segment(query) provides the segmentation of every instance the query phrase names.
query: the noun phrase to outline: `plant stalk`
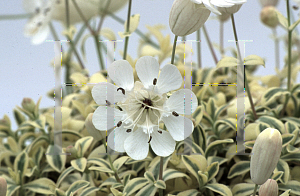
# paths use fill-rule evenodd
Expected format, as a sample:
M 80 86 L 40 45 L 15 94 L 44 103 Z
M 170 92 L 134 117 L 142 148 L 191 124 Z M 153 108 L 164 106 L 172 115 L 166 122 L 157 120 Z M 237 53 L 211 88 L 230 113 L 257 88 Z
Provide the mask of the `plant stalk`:
M 202 68 L 201 55 L 201 34 L 200 30 L 201 29 L 197 30 L 197 55 L 198 65 L 198 69 L 201 69 Z
M 164 158 L 162 157 L 160 157 L 160 167 L 159 176 L 159 180 L 163 180 L 163 166 Z M 163 189 L 159 189 L 159 196 L 163 196 Z
M 255 183 L 255 187 L 252 195 L 255 196 L 256 196 L 256 193 L 258 185 L 256 184 Z
M 206 29 L 205 26 L 204 24 L 202 28 L 207 42 L 211 53 L 215 63 L 217 66 L 218 60 L 216 54 L 213 48 L 213 46 L 208 34 Z
M 178 37 L 176 34 L 174 40 L 173 44 L 172 55 L 171 60 L 171 64 L 174 64 L 175 57 L 176 47 Z
M 248 80 L 247 79 L 245 69 L 244 71 L 245 81 L 245 85 L 248 96 L 250 102 L 251 108 L 252 109 L 255 120 L 258 119 L 255 109 L 252 97 L 248 83 Z M 238 39 L 235 23 L 234 16 L 235 15 L 231 14 L 231 17 L 233 29 L 236 45 L 238 54 L 238 58 L 240 58 L 239 61 L 242 62 L 240 50 L 238 43 Z
M 128 8 L 127 19 L 126 33 L 129 33 L 130 23 L 131 12 L 131 8 L 132 0 L 129 0 Z M 128 44 L 129 40 L 129 36 L 126 36 L 125 38 L 125 42 L 123 55 L 123 59 L 126 60 L 127 54 Z

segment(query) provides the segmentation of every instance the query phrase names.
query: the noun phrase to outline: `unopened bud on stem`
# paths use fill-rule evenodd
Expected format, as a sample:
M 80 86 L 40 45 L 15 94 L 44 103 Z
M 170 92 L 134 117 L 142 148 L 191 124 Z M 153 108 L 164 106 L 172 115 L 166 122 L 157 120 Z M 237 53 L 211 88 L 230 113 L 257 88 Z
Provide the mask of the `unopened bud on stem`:
M 272 179 L 268 179 L 259 189 L 259 195 L 268 196 L 277 196 L 278 194 L 278 185 L 276 181 Z

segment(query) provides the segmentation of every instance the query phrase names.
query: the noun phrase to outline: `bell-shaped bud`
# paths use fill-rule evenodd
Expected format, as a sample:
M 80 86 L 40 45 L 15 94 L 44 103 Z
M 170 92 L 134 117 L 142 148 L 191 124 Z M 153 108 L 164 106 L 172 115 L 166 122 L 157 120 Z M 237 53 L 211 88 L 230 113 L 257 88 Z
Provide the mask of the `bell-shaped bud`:
M 97 141 L 98 141 L 106 137 L 106 131 L 100 131 L 96 129 L 92 122 L 93 113 L 90 113 L 87 117 L 85 121 L 85 126 L 89 134 Z
M 32 113 L 33 113 L 35 109 L 35 105 L 34 101 L 30 98 L 24 98 L 21 104 L 23 108 L 24 109 L 29 112 Z
M 260 185 L 259 191 L 259 195 L 268 196 L 278 196 L 278 185 L 276 181 L 272 179 L 268 179 L 261 187 Z
M 254 144 L 250 164 L 250 173 L 252 181 L 256 184 L 261 185 L 266 182 L 274 170 L 277 165 L 278 161 L 279 160 L 282 148 L 282 138 L 280 132 L 276 129 L 271 128 L 267 128 L 259 134 Z
M 235 13 L 238 12 L 242 5 L 243 4 L 237 4 L 235 5 L 234 5 L 230 7 L 219 7 L 218 10 L 223 14 L 221 15 L 225 14 L 230 15 Z
M 276 6 L 278 4 L 278 0 L 259 0 L 261 4 L 263 7 L 270 6 Z
M 6 196 L 7 188 L 7 184 L 6 180 L 2 177 L 0 177 L 0 196 Z
M 211 12 L 211 11 L 206 8 L 203 4 L 196 4 L 192 2 L 189 0 L 175 0 L 172 6 L 169 18 L 169 25 L 171 30 L 175 35 L 180 36 L 185 36 L 191 34 L 199 29 L 207 20 Z
M 277 9 L 275 7 L 271 6 L 268 6 L 263 8 L 260 14 L 260 18 L 263 24 L 264 24 L 272 28 L 275 28 L 279 23 L 279 21 L 277 15 Z

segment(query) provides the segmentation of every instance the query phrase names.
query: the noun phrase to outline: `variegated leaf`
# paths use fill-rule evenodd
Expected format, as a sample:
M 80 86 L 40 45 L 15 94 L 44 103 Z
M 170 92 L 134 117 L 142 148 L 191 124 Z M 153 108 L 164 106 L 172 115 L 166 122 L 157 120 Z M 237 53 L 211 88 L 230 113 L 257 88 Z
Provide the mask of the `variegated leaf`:
M 226 186 L 222 184 L 215 183 L 213 184 L 207 184 L 205 187 L 211 190 L 224 196 L 232 196 L 232 193 L 230 189 Z
M 149 184 L 147 185 L 140 190 L 136 195 L 137 196 L 147 196 L 145 195 L 150 196 L 154 196 L 157 190 L 157 187 L 152 184 Z
M 20 178 L 22 178 L 24 176 L 28 166 L 28 163 L 29 159 L 27 153 L 24 151 L 22 151 L 16 158 L 14 162 L 14 170 L 15 172 L 20 171 Z
M 88 182 L 83 180 L 79 180 L 79 181 L 74 182 L 68 189 L 66 192 L 66 195 L 69 196 L 71 195 L 72 192 L 73 194 L 77 192 L 79 190 L 86 187 L 91 183 Z
M 250 171 L 250 161 L 241 161 L 239 162 L 238 162 L 231 167 L 228 174 L 228 178 L 230 179 L 236 176 L 242 175 L 249 171 Z
M 236 185 L 232 188 L 232 192 L 234 196 L 243 196 L 252 194 L 254 190 L 255 185 L 254 184 L 246 183 L 241 183 Z
M 78 140 L 77 141 L 74 146 L 77 150 L 79 145 L 81 146 L 81 152 L 82 150 L 80 157 L 82 157 L 90 146 L 93 140 L 93 137 L 89 136 L 82 138 Z
M 126 186 L 124 188 L 123 193 L 127 195 L 131 195 L 132 194 L 143 187 L 147 184 L 148 184 L 148 180 L 144 178 L 140 177 L 136 177 L 138 178 L 134 178 L 128 182 Z M 155 185 L 150 184 L 153 186 Z
M 297 195 L 300 195 L 300 182 L 293 180 L 291 181 L 289 181 L 285 184 L 279 184 L 278 187 L 279 190 L 287 191 L 287 190 L 291 189 L 290 193 Z
M 155 183 L 154 184 L 155 186 L 160 189 L 166 189 L 166 185 L 164 181 L 163 180 L 159 180 Z
M 71 166 L 69 167 L 62 172 L 57 180 L 56 185 L 58 187 L 59 187 L 61 183 L 68 175 L 70 173 L 75 170 L 75 168 Z
M 114 168 L 117 172 L 129 158 L 128 156 L 123 156 L 119 158 L 113 162 L 113 163 Z
M 290 174 L 290 170 L 289 166 L 286 161 L 285 161 L 281 159 L 280 158 L 277 164 L 277 168 L 276 166 L 275 171 L 282 171 L 283 173 L 283 174 L 279 180 L 284 184 L 286 184 L 288 182 Z
M 53 190 L 52 190 L 55 185 L 55 183 L 51 180 L 47 178 L 39 178 L 39 179 L 32 181 L 24 185 L 24 188 L 34 192 L 36 193 L 45 194 L 54 194 Z
M 213 142 L 209 144 L 205 152 L 205 155 L 206 159 L 207 157 L 212 155 L 215 150 L 216 150 L 217 146 L 222 146 L 222 145 L 227 143 L 231 143 L 235 142 L 231 139 L 227 139 L 223 140 L 218 140 Z
M 77 170 L 81 172 L 83 172 L 85 170 L 87 163 L 87 161 L 85 157 L 83 157 L 81 158 L 75 159 L 71 161 L 71 165 Z
M 49 145 L 47 149 L 46 156 L 47 161 L 50 166 L 55 170 L 60 173 L 64 168 L 65 167 L 66 159 L 66 155 L 61 154 L 61 151 L 58 146 L 50 145 Z

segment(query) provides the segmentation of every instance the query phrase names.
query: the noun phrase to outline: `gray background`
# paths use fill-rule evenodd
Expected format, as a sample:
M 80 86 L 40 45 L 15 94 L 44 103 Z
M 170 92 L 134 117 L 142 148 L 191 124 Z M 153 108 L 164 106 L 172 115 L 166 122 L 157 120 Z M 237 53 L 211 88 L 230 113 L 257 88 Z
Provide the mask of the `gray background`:
M 28 19 L 22 19 L 18 20 L 0 20 L 1 43 L 0 52 L 1 57 L 0 66 L 1 97 L 0 114 L 1 119 L 5 113 L 11 118 L 13 130 L 17 127 L 13 117 L 13 109 L 16 105 L 20 106 L 23 98 L 28 97 L 32 98 L 35 102 L 42 96 L 41 107 L 54 107 L 54 100 L 47 97 L 46 93 L 54 87 L 54 71 L 49 62 L 54 58 L 54 44 L 50 42 L 46 42 L 39 45 L 32 45 L 29 38 L 24 37 L 23 32 L 24 26 Z M 239 39 L 242 40 L 253 40 L 253 43 L 246 43 L 245 55 L 256 54 L 266 59 L 266 68 L 261 67 L 256 73 L 256 75 L 264 75 L 275 74 L 274 43 L 270 36 L 273 32 L 261 23 L 259 17 L 261 6 L 258 0 L 248 0 L 235 16 Z M 171 32 L 168 25 L 169 15 L 173 0 L 133 0 L 132 9 L 132 14 L 141 14 L 139 29 L 146 33 L 146 25 L 163 24 L 167 26 L 164 35 L 171 34 L 171 42 L 173 42 L 174 35 Z M 86 43 L 87 60 L 85 64 L 91 75 L 99 70 L 98 60 L 96 55 L 93 38 L 89 38 Z M 2 0 L 0 3 L 0 15 L 11 14 L 22 14 L 26 12 L 23 9 L 21 0 L 14 0 L 6 1 Z M 219 22 L 213 19 L 217 16 L 212 13 L 209 20 L 205 24 L 211 38 L 215 43 L 219 43 Z M 202 32 L 202 59 L 203 67 L 214 67 L 215 65 Z M 225 23 L 224 47 L 230 46 L 234 47 L 234 42 L 227 42 L 234 39 L 232 31 L 231 21 L 230 20 Z M 129 44 L 129 53 L 133 58 L 137 58 L 138 35 L 134 34 L 130 37 Z M 106 18 L 103 27 L 108 27 L 114 30 L 114 32 L 123 31 L 123 26 L 110 18 Z M 279 4 L 277 7 L 282 14 L 286 16 L 286 8 L 284 0 L 280 0 Z M 283 59 L 286 54 L 282 42 L 280 48 L 280 67 L 283 67 Z M 127 6 L 115 14 L 124 19 L 125 19 L 127 14 Z M 62 28 L 60 22 L 54 22 L 56 28 L 58 33 L 62 33 Z M 117 48 L 117 54 L 119 50 L 123 50 L 123 43 L 118 43 Z M 187 36 L 187 40 L 195 40 L 195 34 Z M 285 32 L 278 26 L 278 34 L 281 35 Z M 298 17 L 298 12 L 293 11 L 295 18 Z M 197 58 L 194 54 L 193 61 L 197 62 Z M 116 59 L 121 59 L 121 55 L 117 55 Z M 222 58 L 218 52 L 217 52 L 218 59 Z M 296 5 L 292 0 L 290 5 Z M 67 39 L 60 35 L 60 39 Z M 51 35 L 47 39 L 53 39 Z M 196 44 L 192 47 L 196 50 Z M 117 34 L 117 39 L 121 39 Z M 66 43 L 64 47 L 67 48 Z M 230 56 L 232 54 L 226 53 Z

